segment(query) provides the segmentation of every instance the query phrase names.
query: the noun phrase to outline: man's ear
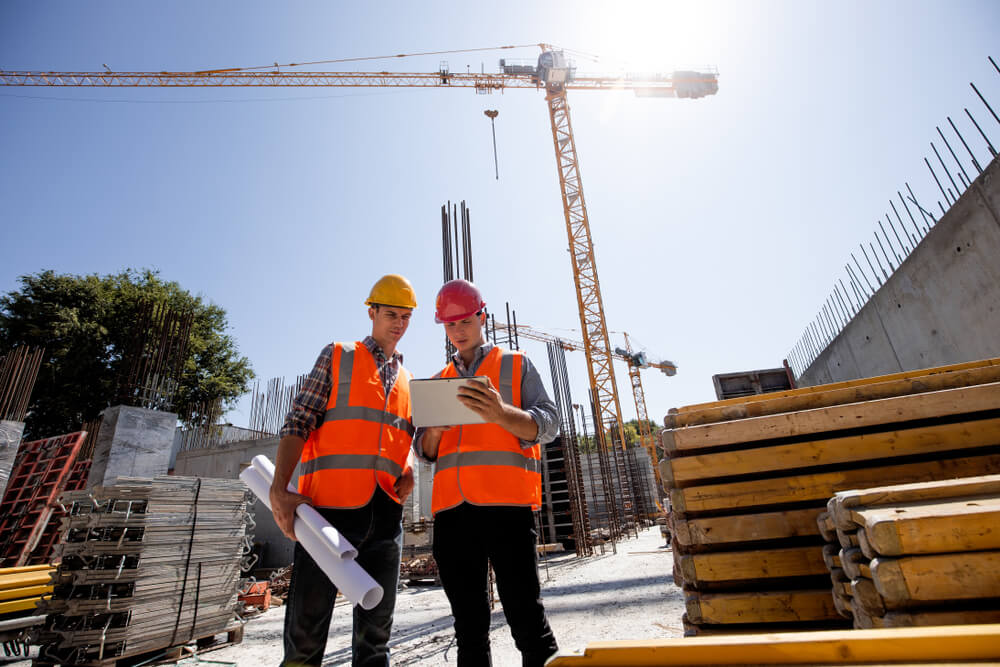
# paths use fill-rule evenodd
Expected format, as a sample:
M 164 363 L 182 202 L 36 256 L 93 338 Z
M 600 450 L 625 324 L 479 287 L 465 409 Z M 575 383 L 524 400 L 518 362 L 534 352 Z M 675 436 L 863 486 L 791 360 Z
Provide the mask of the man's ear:
M 376 310 L 374 306 L 369 306 L 368 310 L 368 314 L 371 321 L 374 322 Z

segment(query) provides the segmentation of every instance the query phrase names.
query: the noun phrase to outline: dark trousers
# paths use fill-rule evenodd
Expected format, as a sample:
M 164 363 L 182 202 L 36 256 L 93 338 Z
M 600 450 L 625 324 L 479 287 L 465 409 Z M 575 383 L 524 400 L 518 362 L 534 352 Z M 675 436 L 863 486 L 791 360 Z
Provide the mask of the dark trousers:
M 540 666 L 557 651 L 557 644 L 547 620 L 541 599 L 537 566 L 536 535 L 532 511 L 527 507 L 478 506 L 465 503 L 435 514 L 433 551 L 444 589 L 451 605 L 457 642 L 459 667 L 487 666 L 492 664 L 489 641 L 490 615 L 488 592 L 488 563 L 492 562 L 500 599 L 506 619 L 525 667 Z
M 372 499 L 365 507 L 351 510 L 316 508 L 358 551 L 356 562 L 385 589 L 381 602 L 371 611 L 356 605 L 353 614 L 352 663 L 355 667 L 387 666 L 389 662 L 388 642 L 391 630 L 398 582 L 402 537 L 402 507 L 389 498 L 381 489 L 377 489 Z M 304 665 L 317 666 L 322 664 L 337 589 L 300 544 L 296 542 L 292 575 L 286 602 L 283 667 Z

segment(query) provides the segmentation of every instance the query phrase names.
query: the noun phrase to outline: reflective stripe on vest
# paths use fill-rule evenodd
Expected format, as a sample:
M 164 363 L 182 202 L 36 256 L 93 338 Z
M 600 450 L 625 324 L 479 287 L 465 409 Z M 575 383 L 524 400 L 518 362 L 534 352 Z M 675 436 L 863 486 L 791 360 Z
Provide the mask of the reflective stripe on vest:
M 540 472 L 540 461 L 514 452 L 492 451 L 474 451 L 472 452 L 454 452 L 441 457 L 436 461 L 436 470 L 441 471 L 452 467 L 489 465 L 494 466 L 506 466 L 537 473 Z
M 327 410 L 324 416 L 323 423 L 335 421 L 357 419 L 387 425 L 406 432 L 411 437 L 414 433 L 415 429 L 409 421 L 396 415 L 373 408 L 361 406 L 343 406 Z
M 397 477 L 402 474 L 402 466 L 391 460 L 375 455 L 331 454 L 320 456 L 302 464 L 302 474 L 310 474 L 322 470 L 347 469 L 358 469 L 369 470 L 373 469 L 387 473 Z

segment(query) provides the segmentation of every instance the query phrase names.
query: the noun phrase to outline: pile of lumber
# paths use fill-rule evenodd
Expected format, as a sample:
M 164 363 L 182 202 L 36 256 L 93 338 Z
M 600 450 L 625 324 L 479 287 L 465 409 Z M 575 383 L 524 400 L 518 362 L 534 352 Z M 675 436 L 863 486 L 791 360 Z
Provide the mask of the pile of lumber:
M 858 628 L 1000 623 L 1000 474 L 926 483 L 901 485 L 837 492 L 818 519 L 821 532 L 831 542 L 824 551 L 834 585 L 833 594 L 838 610 Z
M 42 635 L 39 664 L 100 664 L 114 659 L 157 651 L 230 630 L 234 623 L 242 558 L 249 549 L 246 534 L 247 509 L 246 488 L 240 481 L 163 476 L 153 479 L 119 478 L 117 485 L 63 493 L 60 499 L 68 514 L 62 521 L 62 540 L 55 550 L 61 561 L 53 578 L 53 597 L 40 606 L 49 615 Z
M 688 635 L 718 632 L 796 630 L 850 626 L 834 604 L 818 517 L 835 492 L 878 485 L 910 483 L 1000 473 L 1000 358 L 970 363 L 734 399 L 681 408 L 668 415 L 662 438 L 666 458 L 661 464 L 661 475 L 670 494 L 676 584 L 684 588 L 687 607 L 685 626 Z

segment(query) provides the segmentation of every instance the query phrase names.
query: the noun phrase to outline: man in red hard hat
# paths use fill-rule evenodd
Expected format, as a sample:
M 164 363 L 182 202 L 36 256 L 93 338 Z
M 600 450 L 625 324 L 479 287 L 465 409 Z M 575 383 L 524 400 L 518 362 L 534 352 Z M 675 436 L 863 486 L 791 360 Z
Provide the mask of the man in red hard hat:
M 427 460 L 435 461 L 432 504 L 434 516 L 433 554 L 453 613 L 460 667 L 491 665 L 489 638 L 490 613 L 487 589 L 488 565 L 492 563 L 505 616 L 525 666 L 543 665 L 557 650 L 557 643 L 544 613 L 537 570 L 536 531 L 532 512 L 541 506 L 540 446 L 558 434 L 557 410 L 543 387 L 537 371 L 523 351 L 505 351 L 485 341 L 485 302 L 476 286 L 464 279 L 446 282 L 437 295 L 435 320 L 444 324 L 447 337 L 457 350 L 448 366 L 437 375 L 443 377 L 487 376 L 489 385 L 471 381 L 459 390 L 459 400 L 482 417 L 486 423 L 418 429 L 414 447 Z
M 404 368 L 397 344 L 407 330 L 416 301 L 413 288 L 405 278 L 391 273 L 376 281 L 366 302 L 372 333 L 360 341 L 348 343 L 335 342 L 324 347 L 286 417 L 276 458 L 274 481 L 269 493 L 275 521 L 286 536 L 295 541 L 294 514 L 299 503 L 309 502 L 359 551 L 355 561 L 382 586 L 383 600 L 371 610 L 355 607 L 352 643 L 352 665 L 381 666 L 389 665 L 388 641 L 392 626 L 402 546 L 402 505 L 414 486 L 411 456 L 412 428 L 409 387 L 410 373 Z M 292 575 L 285 611 L 283 667 L 322 664 L 337 589 L 300 544 L 296 542 Z M 286 489 L 296 466 L 301 462 L 297 494 Z

